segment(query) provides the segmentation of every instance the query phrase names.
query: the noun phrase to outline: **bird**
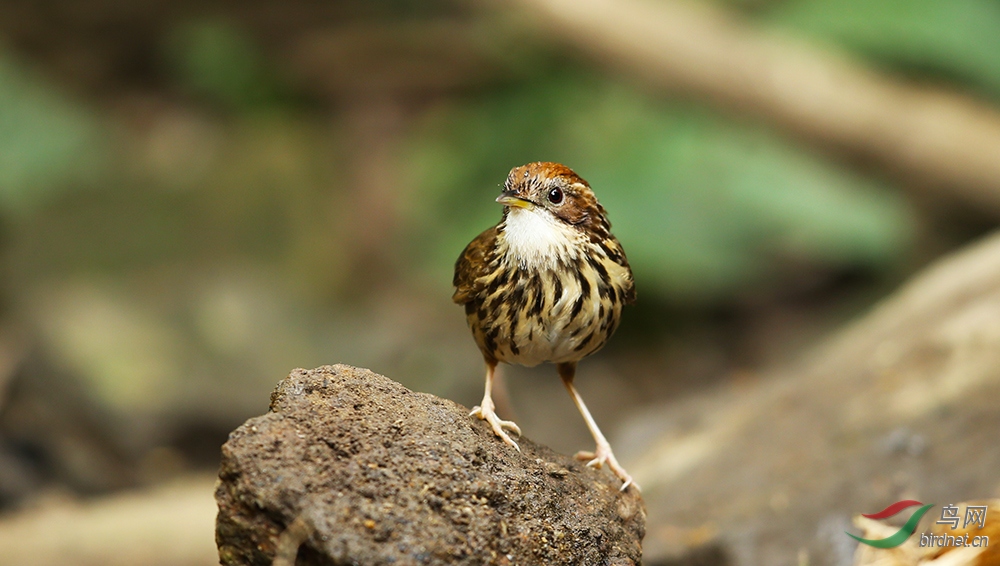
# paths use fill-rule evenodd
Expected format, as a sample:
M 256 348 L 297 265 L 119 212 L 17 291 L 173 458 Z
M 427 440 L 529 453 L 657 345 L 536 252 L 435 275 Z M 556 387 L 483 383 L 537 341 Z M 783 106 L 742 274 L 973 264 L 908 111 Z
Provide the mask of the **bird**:
M 594 452 L 580 451 L 575 457 L 598 469 L 605 464 L 623 483 L 621 491 L 636 483 L 618 461 L 573 383 L 578 361 L 600 350 L 619 326 L 623 307 L 635 302 L 636 294 L 632 272 L 623 248 L 612 234 L 608 216 L 588 183 L 567 166 L 552 162 L 536 162 L 512 168 L 496 201 L 504 206 L 501 221 L 470 241 L 455 263 L 453 302 L 465 307 L 467 322 L 486 364 L 485 394 L 481 403 L 470 414 L 488 423 L 497 437 L 519 451 L 519 447 L 506 431 L 522 434 L 516 423 L 498 418 L 491 392 L 498 362 L 532 367 L 545 362 L 553 363 L 596 443 Z

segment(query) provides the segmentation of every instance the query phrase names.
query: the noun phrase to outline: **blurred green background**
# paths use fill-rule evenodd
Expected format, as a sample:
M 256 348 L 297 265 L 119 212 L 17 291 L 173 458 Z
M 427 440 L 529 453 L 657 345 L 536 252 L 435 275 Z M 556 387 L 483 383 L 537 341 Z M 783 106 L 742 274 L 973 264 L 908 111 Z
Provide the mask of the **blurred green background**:
M 907 189 L 903 180 L 850 153 L 803 141 L 761 119 L 690 96 L 665 93 L 565 46 L 515 10 L 458 1 L 234 2 L 10 1 L 0 4 L 0 374 L 0 509 L 16 507 L 55 484 L 85 495 L 151 483 L 187 470 L 212 469 L 227 431 L 267 408 L 269 390 L 291 369 L 339 362 L 372 368 L 409 386 L 474 405 L 481 393 L 482 362 L 459 309 L 450 302 L 453 261 L 469 240 L 500 218 L 494 199 L 510 167 L 539 159 L 564 162 L 593 184 L 635 269 L 639 301 L 606 351 L 580 367 L 583 393 L 609 392 L 594 408 L 607 431 L 624 411 L 779 364 L 868 306 L 924 263 L 994 227 L 996 218 L 979 209 Z M 837 49 L 883 74 L 967 93 L 994 105 L 1000 98 L 1000 6 L 995 0 L 732 0 L 718 5 L 761 27 Z M 515 408 L 526 434 L 568 452 L 591 444 L 569 402 L 550 368 L 508 371 Z

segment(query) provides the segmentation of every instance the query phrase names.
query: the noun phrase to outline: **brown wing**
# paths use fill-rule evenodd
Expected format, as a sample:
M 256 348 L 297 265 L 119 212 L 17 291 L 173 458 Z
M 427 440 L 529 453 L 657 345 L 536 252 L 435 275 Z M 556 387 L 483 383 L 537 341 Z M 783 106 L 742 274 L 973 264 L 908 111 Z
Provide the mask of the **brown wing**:
M 455 303 L 464 304 L 474 299 L 481 290 L 481 285 L 477 285 L 477 281 L 485 274 L 492 253 L 495 247 L 497 236 L 497 227 L 495 226 L 486 230 L 470 242 L 456 261 L 453 285 L 457 288 L 452 298 Z
M 627 258 L 624 249 L 614 236 L 608 233 L 607 237 L 601 241 L 600 245 L 602 249 L 612 261 L 626 268 L 628 275 L 628 279 L 622 290 L 624 291 L 623 302 L 626 305 L 632 305 L 636 300 L 636 294 L 632 272 Z
M 634 282 L 634 278 L 628 261 L 624 251 L 620 244 L 615 240 L 616 243 L 621 254 L 621 264 L 628 269 L 629 275 L 629 280 L 627 288 L 625 289 L 624 304 L 626 305 L 630 305 L 635 303 L 637 297 Z

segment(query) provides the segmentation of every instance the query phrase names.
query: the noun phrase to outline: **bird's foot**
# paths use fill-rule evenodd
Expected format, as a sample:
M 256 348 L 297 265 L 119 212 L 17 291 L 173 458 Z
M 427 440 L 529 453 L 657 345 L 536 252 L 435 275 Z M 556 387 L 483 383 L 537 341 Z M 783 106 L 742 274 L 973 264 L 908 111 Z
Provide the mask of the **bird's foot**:
M 603 444 L 599 443 L 596 448 L 595 452 L 581 451 L 576 454 L 575 458 L 583 461 L 587 461 L 587 466 L 599 469 L 606 463 L 611 471 L 622 481 L 621 491 L 625 491 L 630 485 L 641 491 L 638 484 L 636 484 L 631 476 L 617 461 L 611 449 L 609 444 Z
M 470 413 L 470 416 L 475 416 L 482 420 L 486 421 L 491 425 L 493 432 L 507 444 L 520 451 L 518 444 L 513 440 L 510 437 L 504 429 L 508 429 L 520 436 L 521 432 L 518 426 L 512 421 L 501 420 L 495 412 L 493 404 L 484 400 L 484 405 L 474 407 Z

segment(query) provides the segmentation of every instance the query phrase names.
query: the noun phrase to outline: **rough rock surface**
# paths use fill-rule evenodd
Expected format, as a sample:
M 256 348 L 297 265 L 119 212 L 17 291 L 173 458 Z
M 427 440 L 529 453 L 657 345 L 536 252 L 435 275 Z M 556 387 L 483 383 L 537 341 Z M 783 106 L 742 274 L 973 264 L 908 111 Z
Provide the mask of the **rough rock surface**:
M 344 365 L 293 371 L 272 393 L 270 413 L 251 419 L 232 433 L 224 447 L 216 498 L 219 506 L 216 537 L 222 564 L 271 564 L 284 530 L 296 521 L 303 533 L 296 564 L 640 564 L 646 512 L 636 489 L 619 492 L 620 482 L 606 470 L 590 470 L 577 461 L 520 438 L 520 453 L 500 442 L 482 421 L 468 417 L 468 408 L 427 394 L 415 393 L 377 373 Z

